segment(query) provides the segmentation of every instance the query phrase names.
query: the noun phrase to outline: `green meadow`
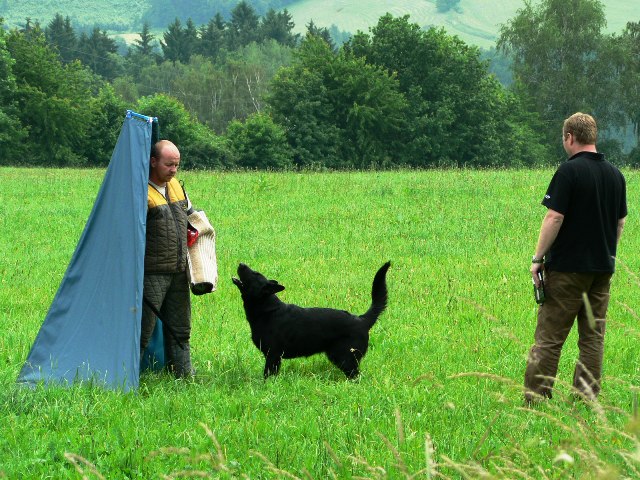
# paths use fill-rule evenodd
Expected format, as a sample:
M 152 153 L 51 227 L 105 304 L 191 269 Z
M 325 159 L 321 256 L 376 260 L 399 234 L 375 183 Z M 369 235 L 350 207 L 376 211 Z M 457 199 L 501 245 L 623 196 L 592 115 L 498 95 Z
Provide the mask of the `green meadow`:
M 138 392 L 124 393 L 87 385 L 26 389 L 14 383 L 54 296 L 90 212 L 105 171 L 0 168 L 0 478 L 110 479 L 195 478 L 337 478 L 341 479 L 452 478 L 640 478 L 640 422 L 638 418 L 640 314 L 640 237 L 635 207 L 639 199 L 638 172 L 626 170 L 630 216 L 619 249 L 608 318 L 603 389 L 599 402 L 588 403 L 573 397 L 570 386 L 577 351 L 575 331 L 564 348 L 553 400 L 528 409 L 523 406 L 521 385 L 526 356 L 533 339 L 536 310 L 528 268 L 545 208 L 539 205 L 553 170 L 538 170 L 309 173 L 259 173 L 181 172 L 194 206 L 205 210 L 217 230 L 219 281 L 217 292 L 193 299 L 192 355 L 197 374 L 193 380 L 176 380 L 166 374 L 143 374 Z M 329 306 L 362 313 L 369 307 L 372 275 L 387 259 L 393 262 L 388 274 L 389 307 L 371 331 L 370 349 L 361 365 L 361 378 L 351 382 L 323 356 L 283 361 L 280 375 L 264 381 L 262 354 L 252 345 L 239 294 L 231 280 L 240 261 L 285 285 L 282 300 L 306 306 Z

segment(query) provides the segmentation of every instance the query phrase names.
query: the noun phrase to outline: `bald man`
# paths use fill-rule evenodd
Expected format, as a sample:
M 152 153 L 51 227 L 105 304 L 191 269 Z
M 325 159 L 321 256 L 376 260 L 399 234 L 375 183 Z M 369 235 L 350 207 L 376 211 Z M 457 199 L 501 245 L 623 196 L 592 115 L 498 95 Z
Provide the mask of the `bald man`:
M 167 140 L 161 140 L 151 147 L 149 179 L 144 282 L 144 297 L 140 348 L 142 356 L 149 342 L 156 324 L 156 311 L 163 323 L 163 330 L 166 367 L 178 378 L 190 376 L 194 373 L 191 366 L 190 346 L 191 312 L 187 257 L 187 216 L 191 206 L 188 198 L 182 186 L 175 177 L 180 164 L 180 152 L 174 144 Z

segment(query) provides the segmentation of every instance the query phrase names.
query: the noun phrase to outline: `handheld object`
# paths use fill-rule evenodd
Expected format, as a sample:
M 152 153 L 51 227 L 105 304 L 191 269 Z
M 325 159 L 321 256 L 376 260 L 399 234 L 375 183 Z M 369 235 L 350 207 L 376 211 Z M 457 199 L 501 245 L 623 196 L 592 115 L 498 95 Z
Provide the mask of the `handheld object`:
M 539 286 L 536 286 L 534 281 L 534 295 L 536 303 L 540 305 L 544 303 L 545 299 L 544 286 L 543 276 L 541 271 L 538 271 L 537 273 L 539 281 Z

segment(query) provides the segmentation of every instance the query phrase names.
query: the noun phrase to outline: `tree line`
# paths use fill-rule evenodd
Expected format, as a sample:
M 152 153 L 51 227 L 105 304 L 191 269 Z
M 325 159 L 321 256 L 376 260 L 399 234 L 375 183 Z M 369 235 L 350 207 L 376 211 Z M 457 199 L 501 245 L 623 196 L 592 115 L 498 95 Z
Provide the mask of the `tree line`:
M 72 17 L 74 28 L 79 31 L 90 31 L 96 24 L 112 32 L 127 33 L 137 31 L 146 23 L 154 30 L 163 29 L 176 18 L 185 21 L 190 17 L 197 24 L 206 24 L 214 12 L 220 12 L 227 19 L 239 0 L 133 0 L 126 2 L 119 0 L 101 0 L 101 2 L 79 2 L 72 0 L 59 0 L 55 2 L 36 0 L 0 0 L 0 16 L 4 16 L 8 24 L 17 26 L 15 20 L 28 18 L 50 18 L 55 11 L 64 12 Z M 270 9 L 280 11 L 299 0 L 248 0 L 259 15 L 263 15 Z M 96 3 L 100 3 L 100 8 L 95 8 Z
M 218 12 L 222 17 L 227 18 L 231 17 L 238 3 L 237 0 L 152 0 L 150 9 L 142 14 L 141 21 L 152 27 L 163 28 L 177 18 L 184 20 L 190 18 L 197 24 L 205 24 L 210 20 L 212 10 Z M 253 10 L 259 15 L 264 15 L 271 10 L 279 11 L 294 3 L 297 0 L 251 0 L 250 4 Z M 189 17 L 186 17 L 185 12 L 189 12 Z
M 175 19 L 157 40 L 146 24 L 126 54 L 119 53 L 117 45 L 100 27 L 77 35 L 68 19 L 59 14 L 45 27 L 29 24 L 22 30 L 0 30 L 0 163 L 9 165 L 105 166 L 108 162 L 127 108 L 159 118 L 162 136 L 180 145 L 185 168 L 398 168 L 537 166 L 559 161 L 563 156 L 557 134 L 565 117 L 579 110 L 592 112 L 604 128 L 600 144 L 618 164 L 640 164 L 638 148 L 625 152 L 620 133 L 631 130 L 638 141 L 640 26 L 631 22 L 621 34 L 603 35 L 604 14 L 597 0 L 572 0 L 574 9 L 556 0 L 545 0 L 536 7 L 526 4 L 502 30 L 497 50 L 509 58 L 513 82 L 505 87 L 491 73 L 479 50 L 438 28 L 422 29 L 405 17 L 383 16 L 368 33 L 358 32 L 343 43 L 335 42 L 330 31 L 310 23 L 304 36 L 293 34 L 294 25 L 288 12 L 269 9 L 262 17 L 245 1 L 238 3 L 225 18 L 220 12 L 200 26 Z

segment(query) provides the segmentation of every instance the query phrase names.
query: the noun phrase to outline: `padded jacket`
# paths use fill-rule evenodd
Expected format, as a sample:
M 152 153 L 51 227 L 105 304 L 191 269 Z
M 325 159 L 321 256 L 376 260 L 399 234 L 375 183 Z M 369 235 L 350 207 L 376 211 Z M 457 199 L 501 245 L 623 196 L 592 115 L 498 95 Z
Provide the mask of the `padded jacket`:
M 187 265 L 187 227 L 188 221 L 187 214 L 188 202 L 181 184 L 174 178 L 166 184 L 169 201 L 158 191 L 152 185 L 148 185 L 148 204 L 146 230 L 145 273 L 174 273 L 186 271 Z

